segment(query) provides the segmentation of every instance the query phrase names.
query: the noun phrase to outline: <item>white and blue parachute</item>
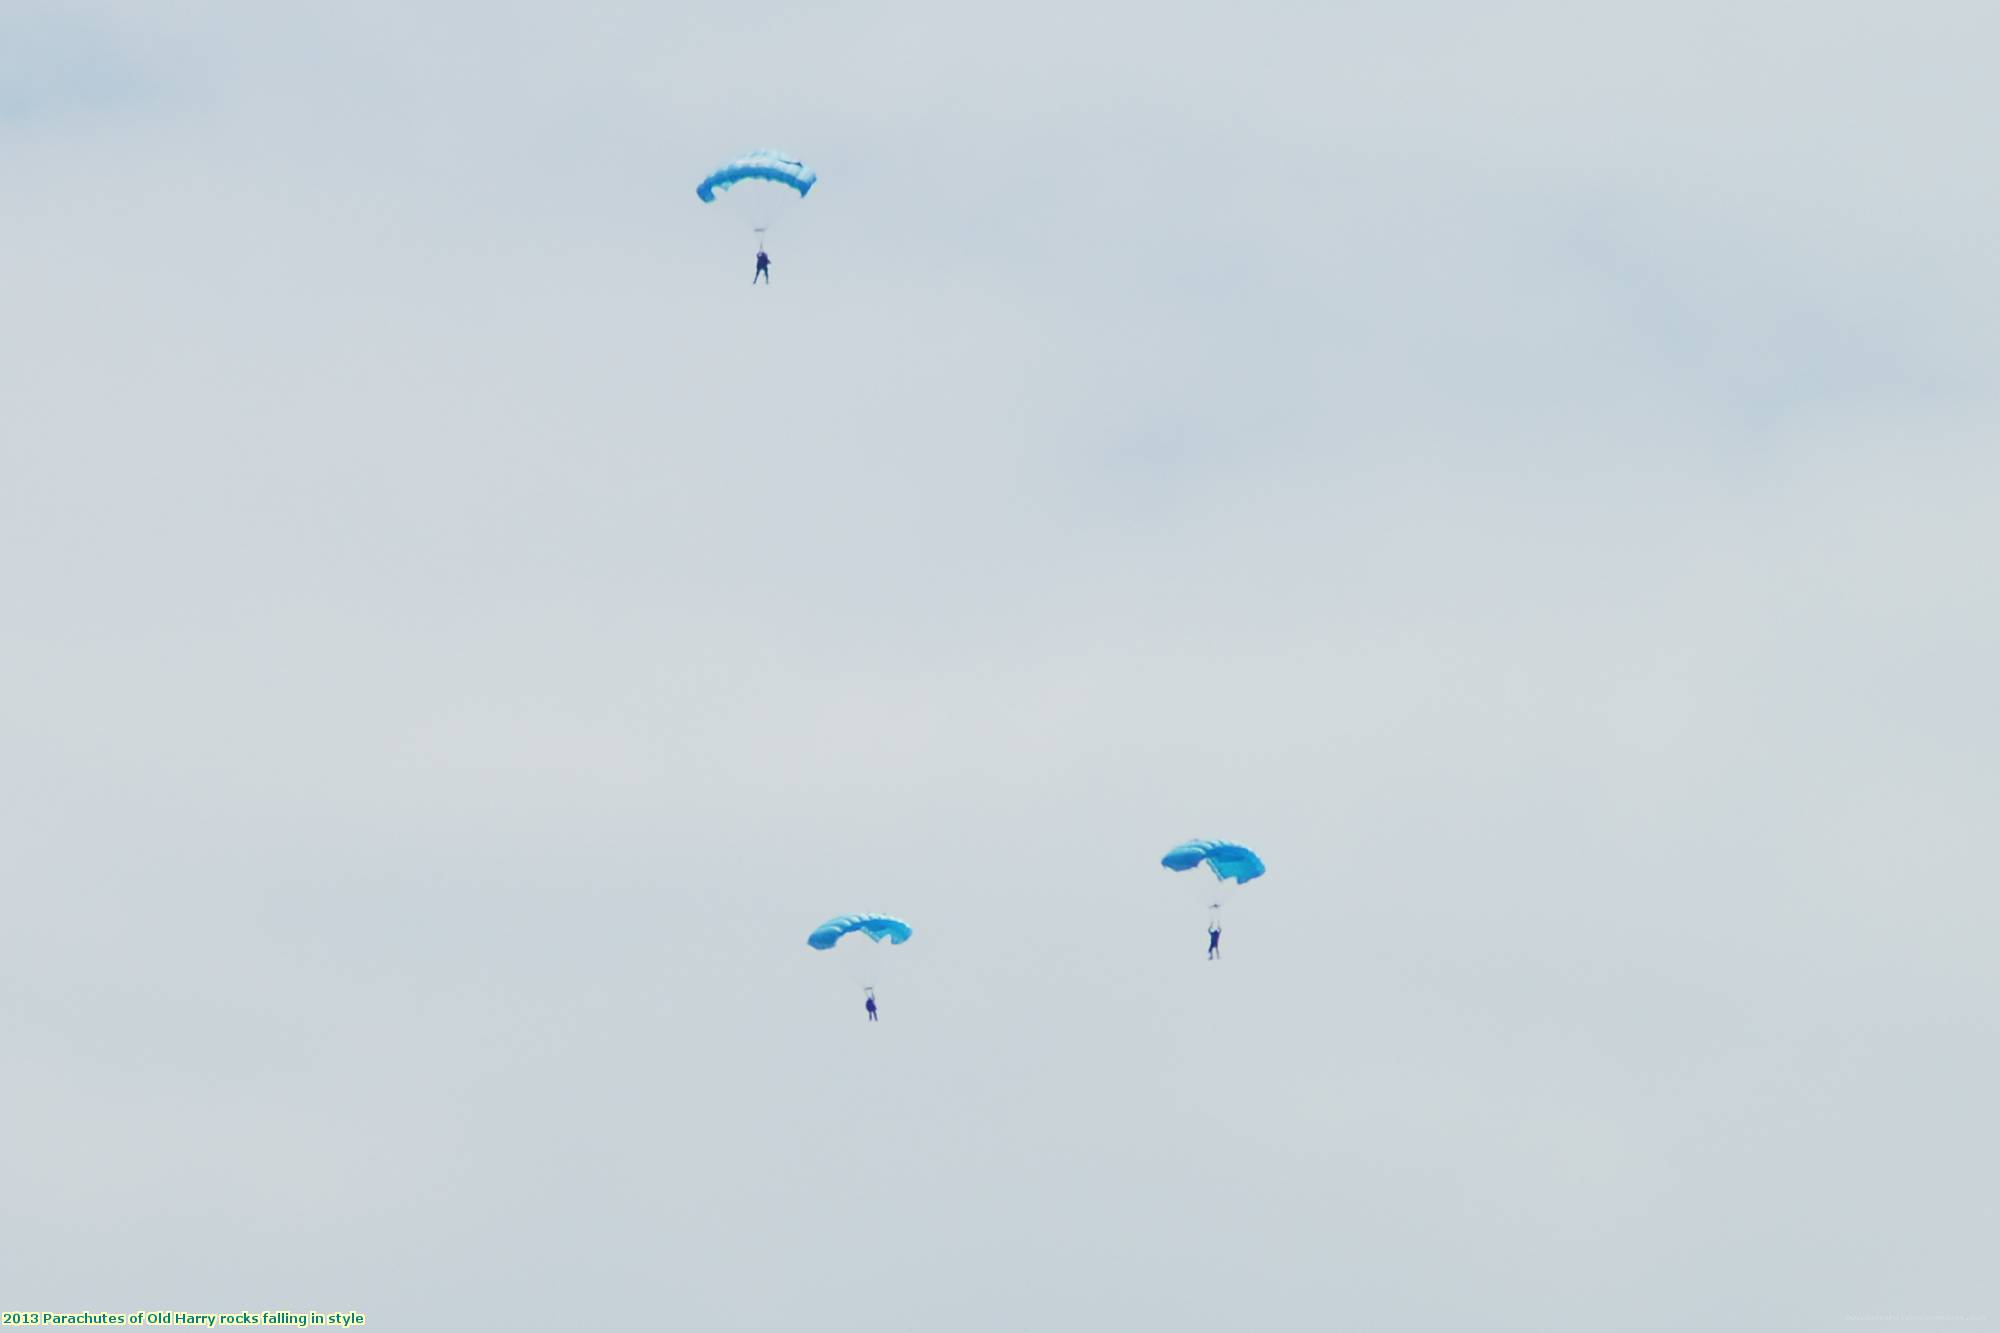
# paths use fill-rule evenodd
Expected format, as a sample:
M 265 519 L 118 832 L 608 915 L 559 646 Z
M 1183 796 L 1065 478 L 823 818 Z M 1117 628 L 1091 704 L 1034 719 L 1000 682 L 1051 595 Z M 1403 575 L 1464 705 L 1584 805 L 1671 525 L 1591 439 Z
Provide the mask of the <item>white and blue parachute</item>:
M 1239 844 L 1218 841 L 1192 840 L 1175 846 L 1161 860 L 1160 865 L 1176 872 L 1184 872 L 1206 863 L 1218 882 L 1210 886 L 1203 896 L 1209 899 L 1211 932 L 1220 926 L 1219 912 L 1224 900 L 1244 884 L 1264 874 L 1266 867 L 1256 853 Z
M 760 249 L 765 232 L 808 195 L 819 177 L 801 161 L 774 150 L 758 148 L 716 169 L 698 184 L 696 194 L 703 203 L 719 206 L 756 234 Z
M 746 182 L 768 182 L 796 193 L 799 198 L 804 198 L 818 180 L 817 174 L 802 162 L 772 149 L 756 149 L 714 170 L 697 187 L 697 195 L 703 203 L 715 203 L 716 197 Z
M 859 932 L 878 942 L 885 941 L 893 945 L 899 945 L 909 940 L 913 932 L 911 925 L 896 918 L 874 914 L 836 916 L 823 923 L 809 935 L 807 943 L 816 950 L 830 950 L 846 935 Z
M 1248 848 L 1234 843 L 1196 840 L 1182 843 L 1169 851 L 1162 859 L 1162 866 L 1178 872 L 1189 870 L 1206 862 L 1218 880 L 1232 880 L 1241 884 L 1264 874 L 1265 866 L 1259 857 Z

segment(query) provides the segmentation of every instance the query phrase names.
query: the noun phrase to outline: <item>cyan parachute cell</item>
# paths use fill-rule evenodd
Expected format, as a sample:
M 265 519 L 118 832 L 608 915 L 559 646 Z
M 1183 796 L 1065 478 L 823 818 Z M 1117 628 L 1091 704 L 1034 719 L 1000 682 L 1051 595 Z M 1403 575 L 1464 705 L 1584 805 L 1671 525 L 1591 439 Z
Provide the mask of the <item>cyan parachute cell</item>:
M 913 933 L 911 925 L 895 918 L 881 915 L 865 914 L 838 916 L 827 921 L 814 930 L 808 938 L 809 945 L 816 950 L 828 950 L 849 934 L 859 932 L 878 942 L 885 941 L 895 946 L 907 941 Z
M 716 196 L 745 181 L 767 181 L 794 190 L 800 198 L 805 197 L 817 181 L 817 174 L 803 163 L 774 150 L 756 149 L 718 168 L 697 186 L 698 197 L 705 203 L 714 202 Z
M 1192 869 L 1206 862 L 1218 880 L 1235 880 L 1239 885 L 1264 874 L 1265 866 L 1259 857 L 1248 848 L 1233 843 L 1197 840 L 1183 843 L 1170 850 L 1162 859 L 1161 865 L 1178 872 Z

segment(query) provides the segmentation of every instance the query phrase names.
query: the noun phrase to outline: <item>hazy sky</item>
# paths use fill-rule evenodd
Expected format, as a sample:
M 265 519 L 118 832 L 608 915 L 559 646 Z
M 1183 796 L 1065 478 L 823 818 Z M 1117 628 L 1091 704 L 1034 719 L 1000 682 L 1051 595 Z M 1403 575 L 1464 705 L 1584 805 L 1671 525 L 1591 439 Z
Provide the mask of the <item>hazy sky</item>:
M 2000 524 L 1999 8 L 1975 3 L 1390 4 L 888 3 L 0 3 L 0 1051 L 0 1309 L 362 1309 L 382 1329 L 1822 1330 L 2000 1317 L 2000 904 Z M 751 239 L 692 190 L 713 164 L 768 143 L 817 166 L 823 182 L 771 238 L 773 285 L 749 290 Z M 1156 863 L 1186 837 L 1241 839 L 1267 859 L 1207 964 L 1199 887 Z M 861 909 L 914 922 L 869 1026 L 849 970 L 803 943 L 820 919 Z

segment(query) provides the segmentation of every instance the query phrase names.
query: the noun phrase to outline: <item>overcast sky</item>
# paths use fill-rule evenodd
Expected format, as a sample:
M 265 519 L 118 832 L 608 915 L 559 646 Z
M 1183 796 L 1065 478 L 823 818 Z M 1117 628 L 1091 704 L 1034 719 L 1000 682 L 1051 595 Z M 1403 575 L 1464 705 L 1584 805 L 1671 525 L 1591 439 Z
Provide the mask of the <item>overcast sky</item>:
M 1818 1330 L 2000 1317 L 1999 709 L 1999 8 L 1970 3 L 1399 4 L 869 3 L 0 3 L 0 1053 L 0 1308 L 362 1310 L 382 1329 L 1097 1330 Z M 765 144 L 805 158 L 822 182 L 770 237 L 774 282 L 749 290 L 752 239 L 692 188 L 715 163 Z M 1271 867 L 1229 907 L 1221 962 L 1206 963 L 1202 887 L 1156 862 L 1191 836 L 1246 841 Z M 822 918 L 865 909 L 912 921 L 866 1025 L 851 968 L 803 943 Z

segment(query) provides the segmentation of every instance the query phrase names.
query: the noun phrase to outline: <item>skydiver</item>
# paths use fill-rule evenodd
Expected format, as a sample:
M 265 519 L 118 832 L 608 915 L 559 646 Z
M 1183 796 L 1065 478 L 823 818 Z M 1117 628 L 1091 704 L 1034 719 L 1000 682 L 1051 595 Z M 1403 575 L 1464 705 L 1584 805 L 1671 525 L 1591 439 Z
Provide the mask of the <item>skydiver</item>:
M 865 988 L 866 992 L 865 1006 L 869 1023 L 879 1021 L 876 1001 L 871 987 Z
M 753 286 L 760 276 L 766 285 L 769 285 L 770 259 L 760 245 L 756 258 L 756 269 L 753 275 Z
M 1209 926 L 1209 944 L 1207 956 L 1209 960 L 1216 960 L 1219 956 L 1219 947 L 1220 927 L 1219 916 L 1212 916 Z

